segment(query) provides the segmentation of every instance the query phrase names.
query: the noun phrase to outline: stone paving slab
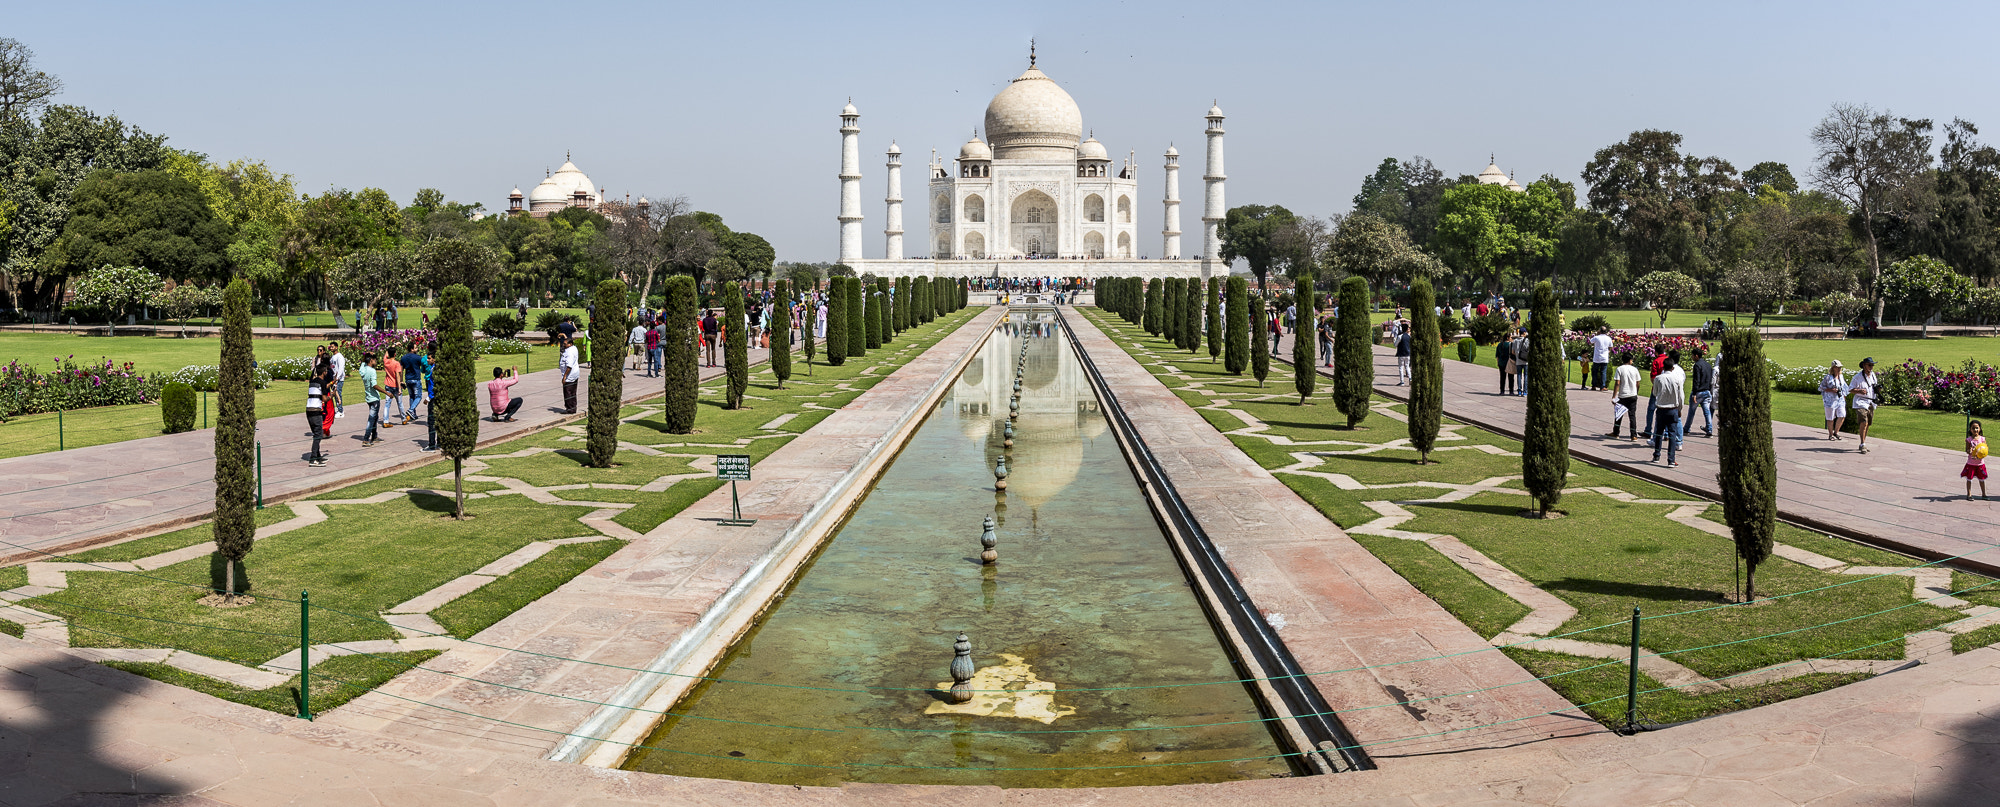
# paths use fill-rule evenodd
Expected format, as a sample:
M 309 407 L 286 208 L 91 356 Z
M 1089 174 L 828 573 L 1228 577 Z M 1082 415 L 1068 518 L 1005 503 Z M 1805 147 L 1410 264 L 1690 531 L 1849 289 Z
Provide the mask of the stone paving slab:
M 1407 757 L 1479 747 L 1493 742 L 1601 732 L 1599 726 L 1403 579 L 1239 449 L 1086 318 L 1073 313 L 1064 319 L 1192 512 L 1256 604 L 1307 672 L 1343 671 L 1312 678 L 1354 736 L 1376 757 Z
M 67 551 L 190 523 L 213 513 L 213 429 L 201 430 L 0 460 L 0 563 L 45 558 L 37 552 Z M 329 465 L 311 469 L 303 460 L 311 444 L 301 412 L 258 421 L 264 467 L 263 494 L 268 502 L 298 497 L 440 459 L 440 454 L 420 451 L 428 431 L 420 422 L 382 430 L 382 444 L 364 449 L 359 441 L 368 417 L 357 386 L 344 418 L 336 419 L 333 438 L 321 441 Z M 477 390 L 482 447 L 584 418 L 589 372 L 578 385 L 578 415 L 561 415 L 562 394 L 556 369 L 526 374 L 511 391 L 526 402 L 512 424 L 491 421 L 484 389 Z M 628 403 L 663 395 L 664 381 L 626 369 L 623 396 Z M 723 374 L 722 367 L 699 369 L 704 384 Z M 760 348 L 748 351 L 752 364 L 764 362 L 768 352 Z M 481 369 L 509 357 L 482 357 Z

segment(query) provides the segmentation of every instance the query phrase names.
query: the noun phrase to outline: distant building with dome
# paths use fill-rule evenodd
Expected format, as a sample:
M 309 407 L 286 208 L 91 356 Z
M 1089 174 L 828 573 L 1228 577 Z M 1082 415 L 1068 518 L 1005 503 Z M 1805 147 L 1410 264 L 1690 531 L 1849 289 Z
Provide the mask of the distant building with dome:
M 1480 184 L 1487 184 L 1500 185 L 1512 191 L 1524 193 L 1526 189 L 1505 172 L 1497 167 L 1497 160 L 1490 157 L 1489 165 L 1475 177 Z
M 537 218 L 545 218 L 568 208 L 577 207 L 595 211 L 604 199 L 605 191 L 595 186 L 587 175 L 577 168 L 566 153 L 565 161 L 559 169 L 549 174 L 524 197 L 517 185 L 509 195 L 508 213 L 513 214 L 525 213 Z
M 892 142 L 887 152 L 888 185 L 884 259 L 864 257 L 858 111 L 851 101 L 840 113 L 842 144 L 839 261 L 861 273 L 889 277 L 916 275 L 1023 277 L 1208 276 L 1219 262 L 1219 227 L 1225 215 L 1222 111 L 1212 106 L 1208 114 L 1202 248 L 1197 259 L 1182 255 L 1179 205 L 1178 151 L 1169 145 L 1164 156 L 1164 220 L 1157 258 L 1144 258 L 1137 223 L 1140 167 L 1130 152 L 1121 162 L 1083 126 L 1083 115 L 1073 98 L 1037 67 L 1032 47 L 1027 69 L 992 98 L 984 113 L 983 135 L 977 129 L 949 165 L 932 153 L 922 208 L 927 235 L 915 245 L 924 257 L 905 256 L 900 147 Z

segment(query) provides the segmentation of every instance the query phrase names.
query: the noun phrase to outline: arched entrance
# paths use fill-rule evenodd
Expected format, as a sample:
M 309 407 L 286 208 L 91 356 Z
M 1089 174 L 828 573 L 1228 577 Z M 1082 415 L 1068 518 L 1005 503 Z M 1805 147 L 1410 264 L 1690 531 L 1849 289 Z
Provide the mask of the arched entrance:
M 1057 242 L 1055 235 L 1058 222 L 1057 206 L 1053 198 L 1038 190 L 1030 190 L 1017 197 L 1010 207 L 1010 244 L 1014 253 L 1022 255 L 1047 255 L 1055 253 Z
M 1090 232 L 1085 235 L 1083 242 L 1084 252 L 1087 257 L 1097 259 L 1104 257 L 1105 243 L 1103 235 L 1097 232 Z

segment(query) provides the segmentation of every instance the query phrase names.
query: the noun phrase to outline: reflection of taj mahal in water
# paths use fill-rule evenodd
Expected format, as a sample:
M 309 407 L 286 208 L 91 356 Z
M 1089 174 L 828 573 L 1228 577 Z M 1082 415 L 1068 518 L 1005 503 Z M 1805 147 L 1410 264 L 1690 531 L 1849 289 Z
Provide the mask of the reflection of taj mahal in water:
M 1105 435 L 1108 427 L 1090 383 L 1052 316 L 1014 314 L 1000 328 L 993 339 L 1014 336 L 1028 341 L 1019 416 L 1015 422 L 1016 446 L 1008 451 L 1010 471 L 1008 493 L 1037 510 L 1076 481 L 1083 462 L 1084 442 Z M 1012 386 L 1013 357 L 1008 349 L 994 355 L 984 352 L 972 359 L 954 386 L 951 404 L 961 430 L 969 439 L 998 447 L 1006 422 Z
M 984 141 L 977 130 L 949 166 L 933 155 L 927 170 L 928 185 L 919 207 L 929 235 L 905 250 L 900 149 L 892 142 L 887 153 L 885 260 L 864 259 L 858 111 L 851 102 L 841 111 L 842 152 L 839 260 L 860 274 L 1024 277 L 1209 276 L 1221 247 L 1218 228 L 1225 213 L 1222 112 L 1214 106 L 1207 112 L 1207 147 L 1202 240 L 1195 259 L 1182 258 L 1178 151 L 1169 144 L 1164 154 L 1164 220 L 1157 258 L 1145 258 L 1137 227 L 1140 167 L 1131 152 L 1117 166 L 1105 145 L 1092 136 L 1085 139 L 1082 112 L 1071 96 L 1039 69 L 1031 47 L 1028 69 L 994 97 L 984 112 Z M 905 258 L 906 250 L 929 254 L 927 258 Z

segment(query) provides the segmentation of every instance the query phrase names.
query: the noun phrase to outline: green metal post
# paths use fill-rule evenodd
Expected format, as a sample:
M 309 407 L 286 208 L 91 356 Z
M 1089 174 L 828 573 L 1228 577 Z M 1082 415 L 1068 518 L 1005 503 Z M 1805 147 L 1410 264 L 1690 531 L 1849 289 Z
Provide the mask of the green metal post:
M 261 441 L 256 444 L 257 470 L 257 484 L 258 488 L 256 509 L 264 509 L 264 474 L 262 458 L 262 450 Z
M 310 721 L 315 719 L 310 709 L 309 612 L 309 592 L 302 590 L 301 597 L 300 660 L 299 717 Z
M 203 410 L 203 428 L 208 429 L 208 394 L 205 390 L 202 394 Z
M 1629 657 L 1627 706 L 1624 729 L 1625 733 L 1636 733 L 1638 728 L 1636 698 L 1638 693 L 1641 613 L 1639 607 L 1634 607 L 1631 619 L 1631 633 Z
M 58 423 L 59 451 L 65 450 L 66 447 L 64 433 L 64 429 L 63 410 L 58 409 Z

